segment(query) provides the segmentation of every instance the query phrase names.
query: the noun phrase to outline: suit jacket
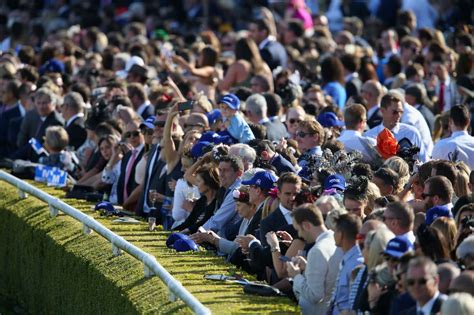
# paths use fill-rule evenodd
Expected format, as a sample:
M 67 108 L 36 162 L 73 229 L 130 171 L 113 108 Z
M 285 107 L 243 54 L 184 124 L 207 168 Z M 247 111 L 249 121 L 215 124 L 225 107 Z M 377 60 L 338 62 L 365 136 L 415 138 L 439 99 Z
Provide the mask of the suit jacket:
M 127 166 L 128 162 L 132 156 L 132 151 L 128 151 L 124 156 L 121 163 L 121 170 L 117 186 L 117 192 L 118 202 L 121 206 L 124 201 L 124 194 L 123 194 L 125 182 L 125 178 Z M 133 162 L 126 189 L 129 197 L 132 192 L 138 185 L 134 180 L 135 176 L 136 167 L 138 163 L 142 157 L 144 153 L 144 148 L 142 148 L 135 159 L 134 164 Z
M 419 107 L 417 108 L 421 113 L 425 119 L 427 123 L 431 133 L 432 135 L 434 128 L 435 116 L 431 110 L 425 105 L 419 105 Z
M 447 297 L 446 295 L 440 294 L 435 301 L 430 312 L 430 315 L 434 315 L 439 313 L 441 309 L 442 304 Z M 417 307 L 415 304 L 415 306 L 408 309 L 399 313 L 402 315 L 417 315 Z
M 285 126 L 281 121 L 276 120 L 274 121 L 268 121 L 262 124 L 267 128 L 267 138 L 271 141 L 279 141 L 283 138 L 285 138 L 287 134 L 287 130 Z
M 333 231 L 327 231 L 318 237 L 314 246 L 309 251 L 307 257 L 307 265 L 304 274 L 299 274 L 294 277 L 293 289 L 298 299 L 303 314 L 326 314 L 331 298 L 332 291 L 335 286 L 340 263 L 343 255 L 342 251 L 336 247 Z
M 287 59 L 288 59 L 286 51 L 282 44 L 277 41 L 269 41 L 260 51 L 262 58 L 268 65 L 272 71 L 279 66 L 286 69 L 287 63 Z
M 11 121 L 21 119 L 21 113 L 20 109 L 18 105 L 0 114 L 0 158 L 6 157 L 15 150 L 16 146 L 16 142 L 11 142 L 10 129 L 10 125 Z
M 154 116 L 154 107 L 151 105 L 147 105 L 149 106 L 146 106 L 144 111 L 142 112 L 141 117 L 142 117 L 144 121 L 151 116 Z
M 19 137 L 17 144 L 22 143 L 18 150 L 11 156 L 15 159 L 23 159 L 30 160 L 36 162 L 38 158 L 36 154 L 32 149 L 28 141 L 33 137 L 42 144 L 44 142 L 43 138 L 45 137 L 46 129 L 51 126 L 63 126 L 63 121 L 59 114 L 55 111 L 48 115 L 44 121 L 42 121 L 39 115 L 35 114 L 30 111 L 26 114 L 22 122 L 22 125 L 20 129 L 21 139 Z
M 356 96 L 360 94 L 360 91 L 362 86 L 362 82 L 358 77 L 354 77 L 350 79 L 350 80 L 346 82 L 345 86 L 347 97 L 348 100 L 351 96 Z
M 137 205 L 136 214 L 140 216 L 145 216 L 145 213 L 143 211 L 145 200 L 147 199 L 148 191 L 151 189 L 156 189 L 159 183 L 157 179 L 161 173 L 166 164 L 165 162 L 159 159 L 159 155 L 161 148 L 159 145 L 153 145 L 150 150 L 147 160 L 143 192 L 140 197 L 139 201 Z M 153 157 L 156 153 L 156 157 L 153 164 L 151 164 Z
M 297 173 L 297 172 L 294 166 L 286 159 L 282 156 L 282 155 L 278 154 L 270 160 L 270 164 L 275 167 L 277 171 L 279 176 L 283 173 L 288 172 L 290 172 Z
M 368 117 L 367 124 L 369 127 L 369 129 L 371 129 L 381 124 L 382 122 L 382 116 L 380 110 L 380 108 L 379 108 L 370 116 L 372 117 Z
M 69 138 L 69 145 L 73 147 L 77 150 L 85 141 L 87 137 L 87 133 L 84 124 L 84 119 L 81 117 L 76 117 L 66 128 Z

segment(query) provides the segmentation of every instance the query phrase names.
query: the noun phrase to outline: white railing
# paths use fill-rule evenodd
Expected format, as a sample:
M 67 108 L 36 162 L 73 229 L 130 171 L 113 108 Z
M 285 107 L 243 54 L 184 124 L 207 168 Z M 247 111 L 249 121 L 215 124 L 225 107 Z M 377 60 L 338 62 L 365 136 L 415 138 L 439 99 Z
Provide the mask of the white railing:
M 90 234 L 93 230 L 111 242 L 112 246 L 112 253 L 116 256 L 120 255 L 122 250 L 139 260 L 143 263 L 145 277 L 156 275 L 161 279 L 168 288 L 170 301 L 175 301 L 177 296 L 197 314 L 211 314 L 210 310 L 201 303 L 174 278 L 164 267 L 159 264 L 154 256 L 145 252 L 114 233 L 93 218 L 72 207 L 60 200 L 21 180 L 5 172 L 0 170 L 0 180 L 3 180 L 18 188 L 19 197 L 23 199 L 27 197 L 26 192 L 47 203 L 48 203 L 51 217 L 55 217 L 61 211 L 83 223 L 83 233 Z

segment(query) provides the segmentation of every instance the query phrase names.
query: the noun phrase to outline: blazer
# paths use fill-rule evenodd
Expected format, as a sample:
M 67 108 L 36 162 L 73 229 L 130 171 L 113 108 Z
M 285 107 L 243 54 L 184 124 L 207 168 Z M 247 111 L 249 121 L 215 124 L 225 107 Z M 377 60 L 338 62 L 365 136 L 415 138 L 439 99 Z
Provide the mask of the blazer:
M 350 97 L 359 95 L 362 85 L 362 81 L 357 77 L 355 77 L 350 80 L 346 82 L 345 86 L 347 97 L 348 100 Z
M 275 167 L 277 171 L 279 176 L 283 173 L 288 172 L 290 172 L 297 173 L 297 172 L 294 166 L 286 159 L 281 155 L 277 154 L 270 160 L 270 164 Z
M 421 112 L 427 123 L 431 133 L 432 135 L 434 128 L 435 116 L 431 110 L 425 105 L 421 104 L 417 109 Z
M 446 295 L 440 294 L 436 300 L 435 301 L 430 312 L 431 315 L 434 315 L 439 313 L 441 309 L 442 304 L 447 297 Z M 415 304 L 415 306 L 401 312 L 400 314 L 403 315 L 417 315 L 417 307 Z
M 121 206 L 125 200 L 124 201 L 123 189 L 124 191 L 125 179 L 126 171 L 128 162 L 132 156 L 132 151 L 128 151 L 124 156 L 121 163 L 121 169 L 119 178 L 117 186 L 117 192 L 118 202 Z M 126 189 L 129 196 L 132 192 L 138 185 L 134 180 L 135 176 L 136 167 L 138 163 L 142 157 L 144 153 L 144 148 L 138 153 L 138 154 L 132 166 L 131 171 Z
M 277 41 L 273 40 L 274 41 L 268 41 L 267 43 L 260 51 L 262 58 L 268 65 L 272 71 L 279 66 L 286 68 L 288 59 L 286 51 L 282 44 Z
M 326 231 L 318 237 L 314 246 L 309 251 L 307 257 L 307 265 L 304 274 L 299 274 L 294 277 L 293 290 L 298 298 L 302 313 L 305 314 L 326 314 L 331 298 L 332 291 L 335 286 L 340 263 L 343 255 L 342 251 L 336 247 L 334 236 L 334 232 L 330 231 Z
M 0 114 L 0 158 L 9 156 L 9 154 L 15 150 L 16 146 L 16 142 L 11 142 L 10 129 L 10 123 L 14 120 L 16 121 L 21 118 L 21 112 L 18 105 Z
M 141 113 L 141 117 L 142 117 L 144 121 L 151 116 L 154 116 L 154 107 L 151 105 L 147 105 L 149 106 L 146 106 L 144 111 Z
M 150 150 L 150 153 L 148 154 L 146 168 L 144 184 L 143 191 L 139 199 L 135 213 L 139 216 L 145 216 L 145 213 L 143 211 L 145 201 L 147 198 L 149 189 L 156 189 L 158 185 L 157 175 L 159 177 L 163 168 L 166 164 L 165 162 L 159 159 L 159 155 L 161 148 L 159 145 L 153 145 Z M 153 164 L 151 164 L 151 160 L 156 153 L 156 157 Z
M 380 110 L 380 108 L 379 108 L 370 116 L 372 117 L 368 117 L 367 124 L 369 127 L 369 129 L 371 129 L 381 124 L 382 122 L 382 116 Z
M 87 133 L 84 124 L 84 119 L 81 117 L 76 117 L 66 128 L 69 138 L 69 145 L 73 147 L 76 150 L 84 143 L 87 137 Z

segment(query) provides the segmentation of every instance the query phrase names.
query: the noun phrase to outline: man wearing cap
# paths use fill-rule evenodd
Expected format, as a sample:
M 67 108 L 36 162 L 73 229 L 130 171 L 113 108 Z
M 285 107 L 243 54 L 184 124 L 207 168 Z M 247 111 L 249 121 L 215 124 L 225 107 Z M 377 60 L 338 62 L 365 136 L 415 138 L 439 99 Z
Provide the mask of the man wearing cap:
M 260 94 L 254 94 L 247 98 L 246 103 L 246 115 L 251 122 L 255 124 L 259 124 L 265 126 L 267 129 L 267 138 L 271 141 L 279 141 L 287 135 L 287 131 L 284 125 L 278 120 L 272 121 L 267 117 L 267 104 L 266 100 L 264 96 Z
M 455 161 L 463 161 L 474 171 L 474 137 L 468 134 L 468 129 L 470 122 L 470 116 L 469 109 L 464 105 L 459 105 L 451 108 L 449 120 L 449 125 L 452 132 L 451 136 L 447 138 L 439 140 L 434 147 L 432 155 L 433 159 L 441 159 Z
M 243 143 L 247 143 L 255 138 L 248 124 L 245 120 L 243 116 L 238 112 L 240 107 L 240 99 L 236 95 L 232 94 L 228 94 L 221 98 L 219 102 L 219 106 L 227 127 L 227 132 L 235 139 L 239 142 Z
M 451 202 L 453 194 L 453 188 L 451 183 L 446 177 L 437 175 L 439 176 L 434 176 L 427 179 L 424 184 L 424 189 L 422 194 L 425 204 L 427 210 L 425 223 L 429 225 L 438 217 L 444 216 L 448 217 L 452 217 L 451 210 L 453 206 Z
M 341 135 L 336 139 L 343 143 L 346 151 L 348 152 L 357 151 L 363 155 L 365 161 L 370 163 L 374 158 L 374 152 L 373 147 L 375 147 L 376 143 L 375 139 L 363 136 L 362 135 L 367 126 L 366 110 L 364 106 L 360 104 L 354 104 L 345 108 L 344 115 L 344 120 L 346 125 L 346 129 L 342 131 Z
M 384 254 L 389 262 L 388 266 L 393 272 L 394 266 L 390 263 L 393 262 L 398 262 L 399 259 L 407 252 L 413 250 L 413 244 L 410 243 L 406 238 L 398 236 L 395 236 L 397 237 L 391 239 L 387 244 Z
M 62 104 L 61 108 L 61 112 L 63 117 L 65 121 L 65 128 L 68 134 L 69 138 L 69 146 L 70 146 L 77 150 L 84 142 L 87 137 L 87 133 L 85 129 L 83 116 L 84 104 L 82 97 L 79 93 L 75 92 L 70 92 L 64 96 L 63 106 Z
M 144 121 L 149 117 L 154 115 L 154 109 L 147 97 L 146 92 L 144 86 L 140 83 L 132 83 L 127 86 L 128 96 L 129 97 L 134 109 L 137 113 L 137 114 L 141 116 Z
M 325 112 L 318 115 L 317 120 L 323 127 L 328 128 L 336 128 L 340 130 L 345 126 L 344 122 L 340 120 L 334 112 Z

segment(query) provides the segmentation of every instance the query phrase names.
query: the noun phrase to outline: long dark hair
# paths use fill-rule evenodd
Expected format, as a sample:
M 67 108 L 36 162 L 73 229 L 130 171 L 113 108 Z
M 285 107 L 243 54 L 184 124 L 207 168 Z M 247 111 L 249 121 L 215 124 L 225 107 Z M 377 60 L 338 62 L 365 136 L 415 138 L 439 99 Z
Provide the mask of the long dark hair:
M 202 49 L 200 53 L 202 56 L 202 62 L 203 63 L 198 66 L 203 67 L 208 66 L 213 67 L 217 64 L 218 58 L 218 53 L 215 48 L 211 46 L 207 46 Z
M 235 54 L 236 60 L 244 59 L 251 63 L 254 73 L 260 73 L 263 69 L 263 62 L 260 53 L 256 44 L 251 38 L 246 37 L 239 39 L 236 43 L 235 50 Z
M 211 189 L 215 191 L 217 191 L 220 187 L 220 182 L 217 168 L 213 166 L 203 166 L 205 167 L 199 169 L 196 173 L 196 175 L 199 175 L 203 180 L 205 185 Z
M 338 58 L 330 56 L 330 57 L 325 58 L 321 63 L 321 75 L 324 82 L 325 83 L 333 82 L 336 81 L 342 84 L 344 83 L 344 68 L 341 62 Z
M 450 259 L 449 246 L 447 241 L 444 235 L 438 230 L 432 227 L 425 224 L 421 224 L 416 231 L 417 241 L 424 255 L 431 258 L 433 261 L 448 260 Z

